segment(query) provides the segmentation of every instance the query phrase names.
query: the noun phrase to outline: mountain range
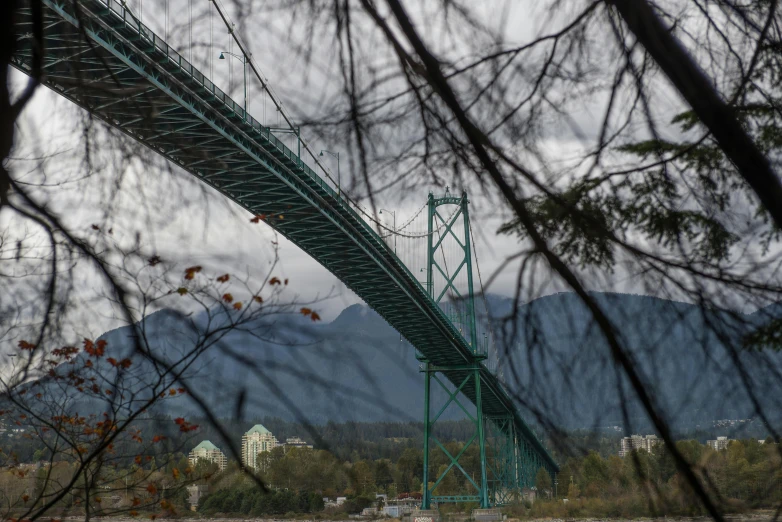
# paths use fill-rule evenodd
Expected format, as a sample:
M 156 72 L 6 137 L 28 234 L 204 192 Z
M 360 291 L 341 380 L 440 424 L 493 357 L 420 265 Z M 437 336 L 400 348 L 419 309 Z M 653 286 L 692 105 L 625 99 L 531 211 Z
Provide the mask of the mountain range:
M 193 360 L 185 376 L 191 390 L 220 417 L 241 418 L 272 416 L 317 424 L 333 421 L 421 421 L 423 414 L 423 382 L 414 348 L 369 307 L 359 304 L 348 307 L 331 323 L 315 323 L 298 314 L 284 315 L 254 328 L 231 331 Z M 719 419 L 750 419 L 761 422 L 758 411 L 765 412 L 765 420 L 778 428 L 781 423 L 782 355 L 774 350 L 737 350 L 733 347 L 749 329 L 779 315 L 776 307 L 744 315 L 645 296 L 609 293 L 593 293 L 626 345 L 651 399 L 677 431 L 693 429 Z M 487 297 L 498 351 L 491 358 L 501 378 L 531 424 L 549 422 L 566 429 L 626 426 L 633 431 L 650 428 L 649 421 L 628 381 L 614 363 L 610 350 L 581 301 L 572 293 L 558 293 L 521 305 L 514 317 L 512 299 L 495 296 Z M 207 314 L 185 318 L 164 309 L 144 318 L 145 339 L 157 356 L 173 362 L 198 338 L 193 331 L 206 328 Z M 134 332 L 128 327 L 104 333 L 108 353 L 118 360 L 129 354 Z M 166 412 L 175 415 L 202 415 L 194 396 L 165 401 Z M 458 419 L 464 415 L 453 403 L 441 418 Z M 432 393 L 435 412 L 447 396 L 439 390 Z M 152 367 L 135 369 L 138 374 L 153 379 L 158 373 Z

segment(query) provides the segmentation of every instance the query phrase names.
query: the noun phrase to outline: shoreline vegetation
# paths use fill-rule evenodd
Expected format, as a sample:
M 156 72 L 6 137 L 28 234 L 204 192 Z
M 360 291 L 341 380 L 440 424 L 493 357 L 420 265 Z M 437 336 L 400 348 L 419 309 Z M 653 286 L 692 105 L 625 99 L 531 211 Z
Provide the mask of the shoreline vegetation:
M 247 517 L 238 517 L 234 515 L 220 515 L 200 516 L 189 513 L 178 517 L 158 518 L 154 522 L 203 522 L 207 520 L 219 520 L 223 522 L 276 522 L 288 520 L 296 520 L 302 522 L 316 522 L 320 520 L 331 520 L 335 522 L 362 520 L 374 520 L 388 522 L 402 522 L 399 518 L 379 517 L 375 518 L 365 517 L 358 519 L 354 518 L 300 517 L 279 517 L 269 518 Z M 636 522 L 653 521 L 680 522 L 710 522 L 711 518 L 703 516 L 686 517 L 682 516 L 636 517 L 574 517 L 517 517 L 507 514 L 506 522 L 580 522 L 596 522 L 611 521 L 618 522 L 631 520 Z M 754 511 L 741 514 L 729 514 L 725 516 L 727 522 L 772 522 L 775 518 L 775 510 L 754 510 Z M 127 522 L 138 521 L 140 517 L 119 516 L 115 517 L 91 517 L 92 522 Z M 56 519 L 62 522 L 68 522 L 83 520 L 83 516 L 67 516 Z M 444 516 L 440 521 L 447 522 L 450 517 Z M 466 520 L 465 518 L 459 517 L 454 520 Z
M 160 454 L 146 462 L 104 470 L 105 489 L 73 492 L 51 510 L 52 520 L 67 520 L 84 512 L 85 498 L 89 498 L 91 520 L 161 520 L 173 515 L 179 520 L 356 520 L 355 514 L 377 503 L 377 493 L 392 498 L 415 498 L 422 490 L 420 479 L 423 462 L 422 450 L 405 445 L 393 455 L 372 452 L 364 458 L 355 453 L 343 461 L 327 450 L 279 447 L 261 454 L 263 467 L 262 479 L 271 491 L 263 495 L 255 482 L 232 460 L 222 472 L 216 464 L 200 461 L 192 469 L 184 453 Z M 531 520 L 633 520 L 654 517 L 696 517 L 705 515 L 700 503 L 680 478 L 669 453 L 663 445 L 651 453 L 639 449 L 622 458 L 606 453 L 610 444 L 598 444 L 602 451 L 588 450 L 584 455 L 563 458 L 555 493 L 551 477 L 541 468 L 536 479 L 538 499 L 523 498 L 520 503 L 502 508 L 508 519 Z M 709 494 L 720 500 L 720 509 L 734 520 L 757 520 L 763 522 L 768 518 L 759 510 L 773 508 L 782 498 L 779 445 L 772 438 L 761 441 L 750 439 L 730 441 L 725 449 L 717 451 L 694 440 L 676 442 L 679 450 L 710 485 Z M 24 478 L 0 471 L 3 494 L 25 504 L 40 493 L 39 482 L 45 476 L 62 482 L 72 479 L 73 466 L 65 461 L 25 472 Z M 435 490 L 435 494 L 454 495 L 467 493 L 470 487 L 459 474 L 448 473 Z M 451 454 L 466 453 L 465 472 L 478 474 L 476 449 L 455 441 L 444 444 Z M 445 504 L 440 509 L 444 520 L 466 520 L 475 504 Z M 190 510 L 187 488 L 190 484 L 207 487 L 194 512 Z M 448 466 L 443 454 L 430 458 L 431 471 L 444 472 Z M 323 500 L 345 497 L 343 504 L 334 507 Z M 127 492 L 125 480 L 132 477 L 135 487 Z

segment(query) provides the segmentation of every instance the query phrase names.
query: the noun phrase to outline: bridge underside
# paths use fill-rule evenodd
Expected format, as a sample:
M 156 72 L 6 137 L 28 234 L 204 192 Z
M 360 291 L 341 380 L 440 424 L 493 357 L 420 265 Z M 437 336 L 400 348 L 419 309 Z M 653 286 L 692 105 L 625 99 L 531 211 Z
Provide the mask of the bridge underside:
M 497 475 L 513 472 L 515 478 L 502 480 L 502 491 L 532 485 L 536 471 L 542 466 L 554 475 L 558 467 L 522 419 L 497 378 L 473 358 L 471 347 L 417 280 L 350 204 L 277 138 L 172 49 L 113 0 L 44 0 L 45 54 L 44 65 L 45 85 L 114 127 L 190 172 L 266 222 L 332 272 L 413 344 L 431 365 L 442 368 L 442 374 L 474 404 L 480 391 L 483 414 L 507 447 L 503 455 L 514 455 Z M 21 12 L 14 66 L 29 75 L 31 64 L 31 15 L 26 6 Z M 481 379 L 465 379 L 476 370 Z M 495 496 L 491 503 L 503 503 Z

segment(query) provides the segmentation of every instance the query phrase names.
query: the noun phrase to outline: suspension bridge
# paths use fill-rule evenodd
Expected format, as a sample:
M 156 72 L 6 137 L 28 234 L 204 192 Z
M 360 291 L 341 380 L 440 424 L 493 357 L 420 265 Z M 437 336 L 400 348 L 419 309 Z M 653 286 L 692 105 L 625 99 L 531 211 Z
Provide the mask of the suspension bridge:
M 557 464 L 520 415 L 492 364 L 491 330 L 476 309 L 473 275 L 474 251 L 467 194 L 431 194 L 419 212 L 403 224 L 389 226 L 346 196 L 309 147 L 261 73 L 219 0 L 205 0 L 209 10 L 197 33 L 209 32 L 208 59 L 194 57 L 192 0 L 187 0 L 189 19 L 177 36 L 170 33 L 169 0 L 156 2 L 158 13 L 146 14 L 156 27 L 145 26 L 141 1 L 133 9 L 115 0 L 43 0 L 43 81 L 46 86 L 203 181 L 260 218 L 323 265 L 382 316 L 416 348 L 425 384 L 423 510 L 441 502 L 474 502 L 485 508 L 519 501 L 522 489 L 534 486 L 539 468 L 545 469 L 556 482 Z M 432 427 L 447 407 L 458 406 L 475 426 L 475 432 L 462 451 L 454 456 L 433 434 Z M 238 103 L 215 84 L 213 56 L 239 58 L 245 80 L 243 103 Z M 20 3 L 17 46 L 12 65 L 26 74 L 32 73 L 34 18 L 29 2 Z M 249 115 L 246 76 L 248 69 L 262 87 L 264 123 Z M 460 473 L 468 491 L 461 494 L 439 494 L 438 487 L 447 473 Z M 459 463 L 469 446 L 477 444 L 480 456 L 480 476 L 470 476 Z M 450 463 L 444 473 L 433 473 L 428 462 L 432 451 L 444 451 Z M 444 404 L 432 404 L 431 387 L 444 387 L 448 397 Z M 225 49 L 214 49 L 215 22 L 227 36 Z M 274 106 L 275 125 L 265 119 L 266 100 Z M 189 41 L 178 48 L 167 43 L 168 37 Z

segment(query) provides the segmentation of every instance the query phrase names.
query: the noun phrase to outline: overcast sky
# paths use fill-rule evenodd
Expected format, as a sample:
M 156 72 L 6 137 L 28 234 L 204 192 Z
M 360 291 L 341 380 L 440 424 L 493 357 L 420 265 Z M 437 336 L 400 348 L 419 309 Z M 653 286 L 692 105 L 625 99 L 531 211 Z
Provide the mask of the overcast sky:
M 278 240 L 280 259 L 278 274 L 291 280 L 291 290 L 303 299 L 330 296 L 330 300 L 320 306 L 323 318 L 330 321 L 346 306 L 361 301 L 314 260 L 263 224 L 252 224 L 248 213 L 175 167 L 171 173 L 158 163 L 136 163 L 123 172 L 123 189 L 128 196 L 115 201 L 109 224 L 114 226 L 116 237 L 130 239 L 139 229 L 143 232 L 144 243 L 165 257 L 186 263 L 212 265 L 232 271 L 259 274 L 269 265 L 272 256 L 271 241 Z M 333 53 L 323 48 L 308 65 L 286 52 L 286 42 L 279 37 L 290 25 L 290 19 L 258 8 L 237 28 L 248 37 L 255 60 L 288 106 L 295 105 L 298 92 L 308 105 L 318 96 L 312 94 L 314 78 L 324 81 L 319 87 L 327 91 L 337 70 Z M 46 88 L 40 88 L 25 112 L 14 167 L 19 173 L 32 164 L 24 158 L 48 157 L 49 174 L 53 179 L 76 177 L 83 157 L 80 135 L 73 132 L 83 115 L 67 101 Z M 235 50 L 216 17 L 211 21 L 196 10 L 195 35 L 185 29 L 189 14 L 187 0 L 171 0 L 168 23 L 164 14 L 153 10 L 153 3 L 146 1 L 144 21 L 171 42 L 179 42 L 182 55 L 189 59 L 188 43 L 191 38 L 201 47 L 194 52 L 193 61 L 221 87 L 228 91 L 228 72 L 232 71 L 232 90 L 235 100 L 241 101 L 241 69 L 235 61 L 215 59 L 220 50 Z M 481 271 L 485 280 L 510 256 L 520 249 L 517 239 L 495 235 L 496 228 L 509 217 L 496 207 L 477 200 L 471 211 Z M 75 183 L 58 189 L 52 205 L 74 229 L 84 229 L 104 217 L 97 211 L 102 191 L 87 195 L 95 184 L 94 179 L 86 184 Z M 380 194 L 379 207 L 397 211 L 397 223 L 405 222 L 425 201 L 428 189 L 412 194 Z M 566 133 L 546 138 L 541 145 L 551 156 L 564 161 L 580 152 L 578 141 Z M 535 23 L 551 23 L 543 17 L 534 18 L 530 13 L 512 9 L 505 16 L 512 20 L 508 29 L 519 41 L 534 30 Z M 518 264 L 510 264 L 497 274 L 488 292 L 508 296 L 513 295 Z M 273 118 L 271 103 L 250 87 L 250 112 L 263 122 Z M 592 279 L 594 289 L 632 289 L 632 285 L 615 272 L 611 281 Z M 573 116 L 588 130 L 595 117 L 587 106 Z M 303 131 L 314 151 L 324 148 L 340 150 L 338 144 L 320 142 Z M 546 276 L 541 274 L 536 296 L 562 289 L 545 283 Z M 100 181 L 107 184 L 119 174 L 108 169 L 100 174 Z M 340 166 L 344 180 L 351 180 L 350 163 L 344 160 Z M 140 191 L 149 203 L 154 208 L 138 209 Z M 327 156 L 323 162 L 335 173 L 337 164 Z M 108 163 L 116 151 L 102 151 Z M 391 225 L 390 215 L 377 216 Z M 24 81 L 21 74 L 16 73 L 16 82 Z M 131 4 L 138 10 L 141 3 L 137 0 Z

